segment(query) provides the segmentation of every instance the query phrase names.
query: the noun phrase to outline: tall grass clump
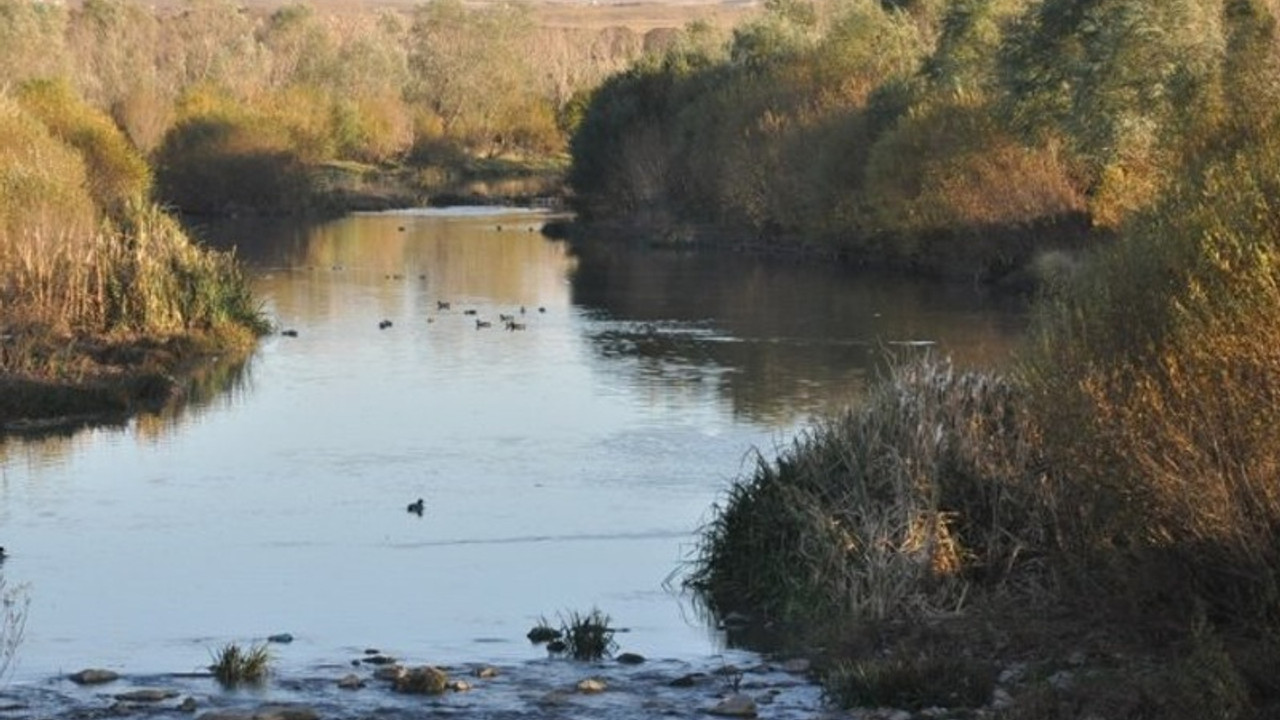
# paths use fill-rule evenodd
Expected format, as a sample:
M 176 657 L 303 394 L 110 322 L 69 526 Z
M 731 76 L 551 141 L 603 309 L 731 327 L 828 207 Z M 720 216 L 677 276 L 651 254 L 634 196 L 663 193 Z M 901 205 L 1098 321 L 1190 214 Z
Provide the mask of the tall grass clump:
M 271 657 L 266 644 L 252 646 L 246 649 L 235 643 L 229 643 L 212 654 L 213 662 L 209 668 L 219 682 L 226 687 L 234 687 L 244 684 L 257 684 L 265 680 L 270 668 Z
M 699 552 L 684 583 L 700 592 L 713 611 L 721 615 L 736 610 L 783 622 L 820 622 L 834 618 L 876 620 L 961 608 L 975 589 L 1020 586 L 1035 588 L 1048 581 L 1041 563 L 1049 543 L 1047 510 L 1039 498 L 1037 433 L 1018 385 L 985 373 L 959 371 L 946 362 L 922 358 L 901 365 L 873 391 L 862 407 L 816 425 L 771 461 L 761 456 L 752 475 L 734 484 L 702 533 Z
M 0 197 L 0 294 L 9 324 L 43 328 L 56 334 L 94 334 L 120 332 L 166 334 L 239 328 L 251 332 L 265 330 L 263 319 L 234 260 L 229 256 L 204 250 L 193 244 L 176 221 L 141 196 L 147 174 L 136 158 L 121 162 L 122 168 L 142 167 L 141 173 L 126 172 L 124 181 L 103 167 L 117 167 L 96 150 L 111 147 L 110 157 L 124 156 L 128 148 L 119 131 L 81 107 L 90 131 L 73 133 L 80 140 L 63 139 L 43 122 L 43 115 L 0 97 L 0 174 L 6 190 Z M 95 185 L 94 174 L 114 180 Z M 6 366 L 19 361 L 7 354 Z
M 1076 514 L 1066 539 L 1079 562 L 1078 577 L 1113 589 L 1131 611 L 1206 612 L 1218 622 L 1259 622 L 1272 629 L 1280 619 L 1280 372 L 1280 140 L 1280 120 L 1274 120 L 1207 162 L 1157 209 L 1130 224 L 1119 240 L 1055 300 L 1044 304 L 1037 344 L 1025 368 L 1046 433 L 1046 451 Z
M 572 611 L 562 621 L 562 641 L 565 645 L 567 654 L 576 660 L 585 661 L 599 660 L 612 654 L 617 646 L 614 637 L 616 630 L 610 626 L 611 618 L 596 607 L 586 613 Z

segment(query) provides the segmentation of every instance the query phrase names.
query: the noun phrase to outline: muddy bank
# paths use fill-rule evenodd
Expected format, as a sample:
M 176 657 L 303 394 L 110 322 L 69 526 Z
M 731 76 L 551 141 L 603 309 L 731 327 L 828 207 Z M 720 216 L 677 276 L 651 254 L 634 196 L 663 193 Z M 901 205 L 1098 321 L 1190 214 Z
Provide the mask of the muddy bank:
M 231 331 L 214 334 L 194 333 L 164 337 L 136 336 L 77 336 L 18 330 L 0 334 L 0 358 L 5 365 L 0 371 L 0 433 L 39 433 L 68 430 L 86 426 L 119 424 L 140 412 L 157 413 L 183 404 L 204 402 L 236 381 L 252 353 L 255 338 L 249 331 Z

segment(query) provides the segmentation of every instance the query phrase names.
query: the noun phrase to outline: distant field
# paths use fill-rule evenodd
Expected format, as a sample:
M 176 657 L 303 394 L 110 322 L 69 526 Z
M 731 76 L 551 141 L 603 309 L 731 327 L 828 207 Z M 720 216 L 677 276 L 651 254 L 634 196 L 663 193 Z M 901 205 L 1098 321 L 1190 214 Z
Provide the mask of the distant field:
M 759 10 L 759 0 L 737 0 L 730 2 L 716 2 L 712 0 L 673 0 L 669 2 L 593 2 L 589 0 L 544 0 L 530 3 L 541 23 L 547 27 L 599 29 L 609 27 L 627 27 L 642 33 L 655 28 L 682 27 L 692 20 L 703 20 L 720 27 L 735 25 Z M 321 11 L 339 12 L 378 9 L 396 9 L 409 10 L 422 0 L 310 0 L 308 4 Z M 246 0 L 244 4 L 254 10 L 268 10 L 288 4 L 293 0 Z M 488 3 L 472 2 L 478 6 Z

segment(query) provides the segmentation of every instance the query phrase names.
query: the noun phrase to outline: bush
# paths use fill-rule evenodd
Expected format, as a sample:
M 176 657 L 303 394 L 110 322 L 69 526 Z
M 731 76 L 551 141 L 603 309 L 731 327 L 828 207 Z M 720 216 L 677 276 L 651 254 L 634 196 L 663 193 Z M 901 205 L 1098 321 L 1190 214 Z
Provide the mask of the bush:
M 1026 371 L 1046 431 L 1047 448 L 1071 504 L 1080 509 L 1066 538 L 1082 560 L 1080 571 L 1092 583 L 1107 582 L 1134 611 L 1158 605 L 1168 612 L 1190 613 L 1203 606 L 1217 622 L 1280 622 L 1280 492 L 1274 478 L 1280 460 L 1280 288 L 1280 146 L 1274 121 L 1261 140 L 1205 162 L 1203 173 L 1137 221 L 1055 300 L 1045 304 L 1036 346 L 1027 358 Z
M 0 96 L 0 188 L 0 236 L 8 240 L 0 246 L 0 262 L 8 269 L 18 262 L 17 245 L 19 238 L 38 235 L 49 236 L 79 235 L 92 231 L 97 224 L 98 212 L 87 190 L 87 172 L 81 155 L 54 137 L 41 121 L 8 97 Z M 11 277 L 8 286 L 0 284 L 0 292 L 14 292 Z M 6 305 L 13 299 L 5 296 Z
M 202 214 L 239 213 L 243 212 L 267 214 L 296 213 L 306 209 L 312 193 L 311 181 L 303 153 L 290 129 L 268 117 L 250 110 L 219 108 L 198 111 L 181 119 L 167 134 L 156 155 L 158 191 L 166 201 L 187 212 Z
M 684 583 L 700 592 L 717 615 L 737 610 L 779 622 L 811 622 L 831 618 L 879 620 L 922 612 L 957 609 L 979 588 L 997 589 L 1006 583 L 1044 583 L 1044 554 L 1050 545 L 1050 524 L 1037 476 L 1036 432 L 1019 387 L 986 374 L 958 372 L 948 364 L 918 360 L 897 369 L 892 378 L 873 391 L 862 408 L 826 422 L 799 438 L 772 463 L 761 458 L 752 476 L 731 486 L 725 503 L 702 531 L 698 555 Z
M 81 154 L 87 173 L 88 191 L 98 208 L 112 216 L 118 216 L 128 205 L 148 199 L 151 187 L 150 169 L 140 154 L 106 114 L 91 107 L 77 97 L 67 81 L 29 81 L 18 88 L 17 101 L 33 116 L 41 120 L 48 128 L 51 134 Z

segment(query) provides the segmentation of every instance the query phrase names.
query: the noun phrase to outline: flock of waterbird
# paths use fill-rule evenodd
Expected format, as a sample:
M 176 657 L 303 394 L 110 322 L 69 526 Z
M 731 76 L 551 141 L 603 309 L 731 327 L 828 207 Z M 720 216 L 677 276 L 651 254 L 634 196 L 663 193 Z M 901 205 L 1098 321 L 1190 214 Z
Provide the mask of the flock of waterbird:
M 501 326 L 510 331 L 522 331 L 528 328 L 528 324 L 521 319 L 530 312 L 526 306 L 521 305 L 518 310 L 511 313 L 499 313 L 497 319 Z M 477 309 L 469 308 L 463 310 L 462 314 L 473 318 L 477 330 L 493 328 L 493 321 L 481 318 Z M 437 311 L 444 312 L 452 309 L 451 301 L 437 300 L 436 305 Z M 386 330 L 395 326 L 391 319 L 381 319 L 378 324 L 379 330 Z M 280 331 L 281 336 L 297 338 L 299 334 L 296 329 L 287 328 Z M 545 314 L 547 309 L 543 306 L 538 306 L 535 311 Z M 427 323 L 434 323 L 435 317 L 427 317 Z
M 518 310 L 518 315 L 514 312 L 510 314 L 499 313 L 498 321 L 507 331 L 522 331 L 527 329 L 527 323 L 517 319 L 523 317 L 529 312 L 526 306 L 521 305 Z M 481 318 L 477 309 L 470 308 L 462 310 L 462 314 L 473 318 L 477 330 L 493 327 L 493 321 Z M 444 312 L 452 309 L 452 302 L 440 300 L 436 303 L 437 311 Z M 388 319 L 384 319 L 379 322 L 379 329 L 384 330 L 393 327 L 393 322 Z M 546 307 L 538 306 L 537 313 L 546 313 Z M 428 317 L 426 322 L 431 323 L 435 322 L 435 317 Z

